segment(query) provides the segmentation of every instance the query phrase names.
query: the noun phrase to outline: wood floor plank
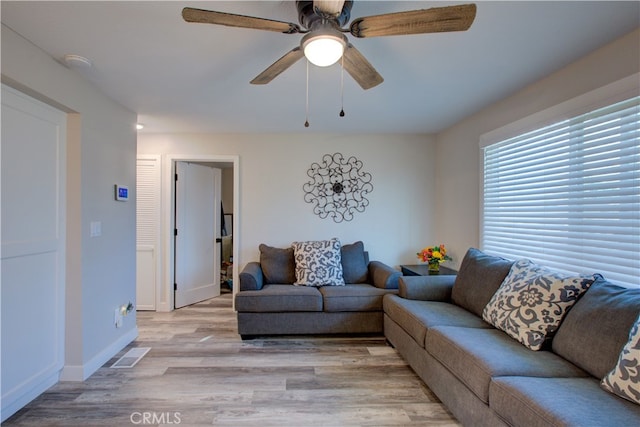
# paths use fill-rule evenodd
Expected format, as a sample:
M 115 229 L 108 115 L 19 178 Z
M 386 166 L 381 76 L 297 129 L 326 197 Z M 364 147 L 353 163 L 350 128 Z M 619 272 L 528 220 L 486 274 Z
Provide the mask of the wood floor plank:
M 124 426 L 128 425 L 237 426 L 460 426 L 453 417 L 382 336 L 295 336 L 261 337 L 243 342 L 237 333 L 235 314 L 231 307 L 231 294 L 227 292 L 216 298 L 168 313 L 138 312 L 139 337 L 84 382 L 59 382 L 5 422 L 2 426 Z M 111 364 L 132 347 L 151 347 L 151 351 L 132 369 L 111 369 Z

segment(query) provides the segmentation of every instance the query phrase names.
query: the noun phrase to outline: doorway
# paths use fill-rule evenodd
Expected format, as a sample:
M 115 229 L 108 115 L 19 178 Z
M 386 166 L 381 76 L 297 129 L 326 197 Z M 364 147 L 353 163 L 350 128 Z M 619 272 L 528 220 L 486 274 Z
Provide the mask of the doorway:
M 230 259 L 237 259 L 239 226 L 238 227 L 239 175 L 239 156 L 209 155 L 180 155 L 168 154 L 163 156 L 162 167 L 162 199 L 161 206 L 162 218 L 161 222 L 162 244 L 162 278 L 157 296 L 156 311 L 171 311 L 176 308 L 175 287 L 176 267 L 175 263 L 176 249 L 174 243 L 176 225 L 175 206 L 177 200 L 174 181 L 178 163 L 183 162 L 204 165 L 222 170 L 222 197 L 225 214 L 232 214 L 227 218 L 232 218 L 232 224 L 226 226 L 233 229 L 233 241 Z M 237 263 L 234 263 L 229 270 L 231 284 L 237 277 Z M 219 249 L 217 257 L 220 257 L 220 244 L 216 243 Z M 217 210 L 221 214 L 219 206 Z M 217 277 L 221 276 L 219 271 Z

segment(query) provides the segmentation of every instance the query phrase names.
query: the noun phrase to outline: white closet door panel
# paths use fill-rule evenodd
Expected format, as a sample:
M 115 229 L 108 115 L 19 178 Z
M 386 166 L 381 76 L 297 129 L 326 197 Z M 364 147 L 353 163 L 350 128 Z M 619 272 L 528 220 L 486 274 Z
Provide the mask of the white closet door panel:
M 2 249 L 1 272 L 1 383 L 2 421 L 58 381 L 64 360 L 65 223 L 66 117 L 64 113 L 3 85 L 2 90 L 1 181 Z

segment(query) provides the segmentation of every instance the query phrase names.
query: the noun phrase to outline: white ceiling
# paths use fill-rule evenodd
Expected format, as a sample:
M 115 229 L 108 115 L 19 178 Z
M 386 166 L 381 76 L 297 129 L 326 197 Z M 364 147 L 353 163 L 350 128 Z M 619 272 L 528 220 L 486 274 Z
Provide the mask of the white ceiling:
M 321 69 L 311 66 L 309 87 L 310 128 L 304 129 L 306 61 L 301 60 L 266 86 L 249 85 L 250 80 L 299 43 L 301 36 L 186 22 L 181 17 L 181 8 L 188 6 L 298 23 L 296 9 L 293 1 L 136 1 L 42 1 L 1 1 L 2 22 L 60 61 L 65 54 L 79 54 L 92 60 L 94 67 L 81 73 L 112 98 L 137 113 L 146 126 L 144 132 L 282 133 L 295 132 L 369 133 L 436 133 L 486 106 L 505 97 L 640 26 L 640 2 L 578 1 L 477 1 L 477 16 L 469 31 L 462 32 L 358 39 L 349 35 L 349 39 L 386 79 L 382 84 L 365 92 L 346 73 L 344 77 L 344 118 L 337 117 L 341 107 L 341 71 L 339 65 Z M 354 1 L 351 19 L 363 16 L 470 2 L 390 1 Z

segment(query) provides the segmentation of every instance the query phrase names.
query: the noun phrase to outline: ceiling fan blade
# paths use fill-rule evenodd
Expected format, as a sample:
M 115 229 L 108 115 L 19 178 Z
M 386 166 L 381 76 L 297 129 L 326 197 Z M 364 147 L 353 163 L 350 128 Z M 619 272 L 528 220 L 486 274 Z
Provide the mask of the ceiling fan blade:
M 383 78 L 359 51 L 353 46 L 353 45 L 348 44 L 347 48 L 344 53 L 343 60 L 343 66 L 344 68 L 364 90 L 366 90 L 376 86 L 383 82 Z
M 397 35 L 418 34 L 439 32 L 466 31 L 474 21 L 476 13 L 476 4 L 467 4 L 459 5 L 378 15 L 359 18 L 353 21 L 350 27 L 351 34 L 358 38 Z
M 329 16 L 339 16 L 342 12 L 345 0 L 314 0 L 313 3 L 314 10 L 318 11 L 323 14 Z
M 182 11 L 182 16 L 185 21 L 192 23 L 205 23 L 229 26 L 278 32 L 289 34 L 300 33 L 301 29 L 297 24 L 267 19 L 227 13 L 186 7 Z
M 298 46 L 297 46 L 280 58 L 250 82 L 252 84 L 258 84 L 256 85 L 266 84 L 270 82 L 304 56 L 302 49 Z

